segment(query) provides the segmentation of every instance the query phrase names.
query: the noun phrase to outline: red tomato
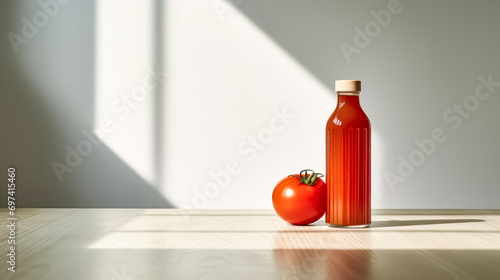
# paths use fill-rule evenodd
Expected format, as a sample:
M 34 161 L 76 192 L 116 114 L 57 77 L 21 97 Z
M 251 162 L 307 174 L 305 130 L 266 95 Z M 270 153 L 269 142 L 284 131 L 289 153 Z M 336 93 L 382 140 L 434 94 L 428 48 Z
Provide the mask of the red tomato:
M 312 223 L 318 220 L 324 215 L 326 208 L 326 185 L 324 181 L 318 177 L 324 176 L 311 170 L 302 170 L 300 174 L 290 175 L 279 182 L 276 186 L 272 195 L 273 205 L 278 216 L 288 223 L 296 225 L 304 225 Z M 312 171 L 312 174 L 308 174 L 308 171 Z

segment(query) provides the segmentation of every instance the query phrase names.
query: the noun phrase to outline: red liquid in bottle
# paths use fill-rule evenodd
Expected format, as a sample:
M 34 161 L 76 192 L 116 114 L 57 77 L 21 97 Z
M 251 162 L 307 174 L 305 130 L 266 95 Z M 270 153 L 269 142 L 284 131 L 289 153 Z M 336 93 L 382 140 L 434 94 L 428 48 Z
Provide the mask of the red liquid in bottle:
M 337 85 L 338 99 L 337 107 L 328 121 L 326 128 L 326 159 L 327 167 L 326 171 L 327 199 L 326 222 L 329 226 L 352 227 L 368 227 L 371 222 L 371 130 L 370 121 L 360 106 L 359 99 L 360 81 L 355 84 Z M 340 91 L 348 88 L 350 92 Z

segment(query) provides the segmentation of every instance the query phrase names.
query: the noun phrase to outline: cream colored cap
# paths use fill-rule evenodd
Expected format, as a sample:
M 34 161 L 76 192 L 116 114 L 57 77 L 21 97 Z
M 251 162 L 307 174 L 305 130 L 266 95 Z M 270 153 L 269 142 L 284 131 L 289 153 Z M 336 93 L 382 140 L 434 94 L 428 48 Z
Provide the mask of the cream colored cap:
M 360 92 L 361 90 L 361 81 L 357 80 L 336 80 L 335 83 L 335 91 L 338 92 Z

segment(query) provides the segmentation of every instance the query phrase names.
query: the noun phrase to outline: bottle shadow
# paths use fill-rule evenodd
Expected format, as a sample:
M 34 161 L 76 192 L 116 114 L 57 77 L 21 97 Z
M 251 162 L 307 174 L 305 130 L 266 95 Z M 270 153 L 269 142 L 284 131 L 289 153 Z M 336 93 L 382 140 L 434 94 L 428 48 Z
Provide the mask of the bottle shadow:
M 445 224 L 458 223 L 482 222 L 486 220 L 478 219 L 429 219 L 427 220 L 400 220 L 378 221 L 372 221 L 371 226 L 369 227 L 373 228 L 396 227 L 404 226 L 423 225 Z

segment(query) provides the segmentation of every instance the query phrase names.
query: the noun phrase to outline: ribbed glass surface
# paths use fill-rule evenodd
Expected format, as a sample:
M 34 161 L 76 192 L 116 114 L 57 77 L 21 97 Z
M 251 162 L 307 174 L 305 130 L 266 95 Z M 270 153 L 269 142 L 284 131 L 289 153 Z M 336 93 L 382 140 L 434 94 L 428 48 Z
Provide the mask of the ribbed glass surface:
M 327 203 L 326 222 L 333 225 L 346 226 L 365 225 L 371 223 L 371 174 L 370 143 L 371 135 L 370 122 L 359 105 L 359 96 L 339 96 L 339 105 L 327 124 L 326 134 L 327 166 L 326 178 L 327 188 Z

